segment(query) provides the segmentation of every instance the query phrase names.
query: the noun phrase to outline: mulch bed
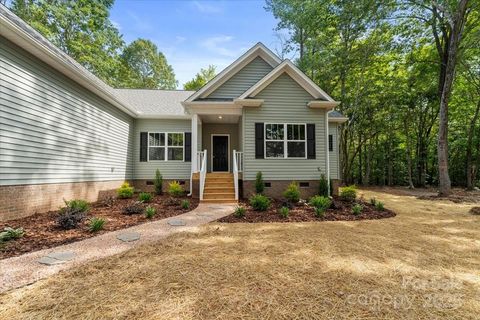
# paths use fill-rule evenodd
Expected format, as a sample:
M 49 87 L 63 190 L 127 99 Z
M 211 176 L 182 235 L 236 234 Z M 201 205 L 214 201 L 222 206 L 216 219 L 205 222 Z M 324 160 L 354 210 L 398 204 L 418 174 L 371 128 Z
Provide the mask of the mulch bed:
M 371 204 L 366 202 L 361 199 L 351 202 L 344 201 L 338 198 L 334 198 L 332 202 L 331 208 L 327 209 L 323 218 L 319 218 L 315 216 L 314 208 L 305 203 L 298 203 L 290 209 L 288 218 L 281 217 L 278 211 L 284 204 L 284 201 L 272 199 L 272 204 L 267 211 L 254 211 L 247 201 L 241 201 L 239 204 L 247 209 L 244 217 L 238 218 L 231 214 L 216 221 L 228 223 L 254 223 L 277 222 L 297 222 L 320 221 L 345 221 L 364 220 L 390 218 L 396 216 L 394 212 L 385 208 L 383 211 L 379 211 Z M 363 208 L 362 212 L 356 216 L 352 212 L 352 206 L 356 203 L 361 204 Z
M 198 200 L 185 197 L 181 197 L 173 199 L 167 195 L 156 195 L 150 203 L 141 204 L 144 208 L 150 206 L 156 208 L 156 215 L 151 219 L 147 219 L 144 214 L 126 215 L 122 213 L 123 208 L 137 201 L 138 195 L 136 195 L 131 199 L 122 199 L 110 198 L 103 201 L 92 203 L 86 217 L 79 225 L 76 229 L 68 230 L 63 230 L 58 227 L 56 223 L 56 219 L 58 215 L 58 211 L 52 211 L 45 213 L 35 214 L 31 216 L 15 220 L 0 222 L 0 232 L 5 227 L 20 228 L 24 229 L 25 235 L 21 238 L 0 244 L 0 259 L 16 256 L 29 252 L 45 249 L 73 242 L 98 235 L 107 232 L 129 227 L 151 221 L 158 220 L 178 215 L 192 210 L 198 206 Z M 88 230 L 88 223 L 89 219 L 94 217 L 102 218 L 106 220 L 103 230 L 93 233 Z M 190 203 L 190 209 L 182 209 L 179 203 L 186 198 Z
M 480 215 L 480 207 L 472 207 L 469 212 L 474 215 Z

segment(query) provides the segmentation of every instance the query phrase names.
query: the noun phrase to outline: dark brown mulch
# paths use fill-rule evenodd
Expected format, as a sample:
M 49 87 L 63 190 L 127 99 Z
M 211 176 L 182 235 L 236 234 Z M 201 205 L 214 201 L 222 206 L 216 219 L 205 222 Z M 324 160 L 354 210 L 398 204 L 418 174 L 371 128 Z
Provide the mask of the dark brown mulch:
M 480 207 L 473 207 L 470 209 L 470 213 L 474 215 L 480 215 Z
M 352 221 L 357 220 L 380 219 L 393 217 L 397 215 L 393 211 L 386 209 L 382 211 L 377 210 L 374 206 L 360 199 L 355 202 L 346 202 L 334 197 L 332 207 L 326 211 L 323 218 L 316 218 L 314 208 L 304 203 L 298 203 L 290 209 L 288 218 L 281 217 L 278 211 L 285 203 L 279 200 L 272 200 L 272 206 L 266 211 L 256 211 L 251 208 L 247 201 L 241 201 L 239 204 L 247 209 L 244 218 L 238 218 L 231 214 L 216 221 L 228 223 L 254 223 L 277 222 L 297 222 L 320 221 Z M 362 204 L 363 208 L 361 214 L 355 216 L 352 212 L 352 206 L 356 203 Z
M 0 231 L 5 227 L 23 228 L 26 234 L 21 238 L 3 243 L 0 247 L 0 259 L 16 256 L 29 252 L 45 249 L 91 237 L 107 232 L 129 227 L 147 222 L 175 216 L 192 210 L 198 206 L 198 200 L 185 197 L 173 199 L 166 195 L 158 195 L 154 197 L 150 203 L 141 204 L 144 208 L 150 206 L 156 208 L 156 215 L 151 219 L 147 219 L 144 214 L 124 215 L 122 211 L 124 207 L 137 201 L 137 195 L 131 199 L 117 199 L 113 198 L 103 201 L 92 203 L 90 209 L 82 223 L 76 229 L 68 230 L 63 230 L 58 227 L 56 223 L 56 218 L 58 215 L 58 211 L 51 211 L 46 213 L 36 214 L 23 218 L 4 222 L 0 222 Z M 93 217 L 98 217 L 106 220 L 103 230 L 93 233 L 88 230 L 88 220 Z M 181 209 L 180 204 L 183 199 L 189 200 L 190 204 L 190 209 Z

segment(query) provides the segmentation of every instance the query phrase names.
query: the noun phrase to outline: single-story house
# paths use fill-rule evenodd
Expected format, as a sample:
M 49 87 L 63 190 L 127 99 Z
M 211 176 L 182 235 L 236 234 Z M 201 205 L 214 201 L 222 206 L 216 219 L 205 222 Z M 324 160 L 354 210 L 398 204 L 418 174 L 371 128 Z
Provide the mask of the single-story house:
M 340 179 L 338 138 L 340 124 L 348 120 L 333 108 L 339 104 L 289 61 L 282 60 L 260 42 L 252 47 L 198 91 L 115 89 L 107 85 L 47 40 L 6 8 L 0 7 L 0 221 L 58 208 L 64 199 L 81 198 L 93 201 L 119 187 L 122 182 L 129 181 L 138 189 L 149 190 L 157 168 L 161 171 L 166 182 L 178 179 L 192 196 L 207 202 L 234 202 L 240 197 L 253 193 L 256 173 L 262 171 L 267 195 L 278 196 L 291 181 L 298 181 L 304 197 L 316 193 L 321 173 L 331 180 Z

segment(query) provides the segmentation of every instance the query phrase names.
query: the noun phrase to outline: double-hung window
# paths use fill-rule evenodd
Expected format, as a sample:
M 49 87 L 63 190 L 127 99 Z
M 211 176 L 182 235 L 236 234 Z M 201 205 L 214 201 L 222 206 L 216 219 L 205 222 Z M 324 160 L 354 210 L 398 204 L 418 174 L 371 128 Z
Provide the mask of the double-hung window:
M 153 132 L 149 133 L 148 146 L 148 161 L 165 160 L 175 160 L 184 161 L 184 133 L 164 133 Z
M 265 158 L 306 158 L 306 124 L 265 124 Z

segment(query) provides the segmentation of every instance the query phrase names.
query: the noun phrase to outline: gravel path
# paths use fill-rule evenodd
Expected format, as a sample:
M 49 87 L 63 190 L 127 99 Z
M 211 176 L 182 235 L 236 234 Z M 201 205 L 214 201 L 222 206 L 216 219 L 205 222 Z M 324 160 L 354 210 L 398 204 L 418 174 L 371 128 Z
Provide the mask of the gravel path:
M 120 253 L 140 245 L 162 239 L 176 232 L 189 231 L 195 231 L 199 226 L 223 217 L 231 213 L 234 207 L 233 205 L 209 204 L 200 204 L 197 208 L 191 211 L 177 216 L 135 226 L 125 229 L 103 234 L 99 236 L 52 248 L 25 254 L 21 256 L 0 260 L 0 293 L 30 284 L 59 272 L 79 265 L 88 261 L 95 260 Z

